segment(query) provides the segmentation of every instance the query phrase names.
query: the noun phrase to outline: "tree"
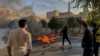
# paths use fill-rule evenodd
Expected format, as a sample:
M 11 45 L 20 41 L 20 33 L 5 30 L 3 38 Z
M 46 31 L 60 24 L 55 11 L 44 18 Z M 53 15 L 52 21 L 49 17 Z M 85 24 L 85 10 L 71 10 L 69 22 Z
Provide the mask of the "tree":
M 79 7 L 80 6 L 84 8 L 88 8 L 95 9 L 100 9 L 100 0 L 74 0 L 75 3 L 76 1 L 76 6 Z
M 64 26 L 64 22 L 59 20 L 57 17 L 52 17 L 52 18 L 48 24 L 48 27 L 53 30 L 57 30 L 63 27 Z
M 69 28 L 73 28 L 81 26 L 79 25 L 81 24 L 77 21 L 78 19 L 74 17 L 70 17 L 67 22 Z
M 80 24 L 82 24 L 86 22 L 80 19 L 81 18 L 76 18 L 76 21 Z
M 81 7 L 85 9 L 89 9 L 90 7 L 91 11 L 87 17 L 88 18 L 86 18 L 88 22 L 92 22 L 90 23 L 96 22 L 92 20 L 98 19 L 99 16 L 100 18 L 100 12 L 99 14 L 100 10 L 100 0 L 74 0 L 75 3 L 76 1 L 76 7 Z M 89 20 L 90 20 L 91 21 L 89 21 Z
M 46 27 L 47 23 L 46 21 L 42 19 L 40 22 L 42 23 L 42 27 Z
M 100 27 L 100 16 L 98 16 L 94 19 L 88 19 L 87 22 L 91 25 L 94 23 L 98 24 Z

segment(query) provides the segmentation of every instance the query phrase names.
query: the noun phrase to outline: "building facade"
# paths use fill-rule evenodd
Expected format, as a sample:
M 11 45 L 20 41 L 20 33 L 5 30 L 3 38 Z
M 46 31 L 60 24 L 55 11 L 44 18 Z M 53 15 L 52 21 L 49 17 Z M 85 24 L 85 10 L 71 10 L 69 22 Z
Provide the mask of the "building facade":
M 64 21 L 65 20 L 66 20 L 70 17 L 74 16 L 74 13 L 70 12 L 62 12 L 64 13 L 60 13 L 58 18 Z
M 81 19 L 81 20 L 85 20 L 85 17 L 88 15 L 89 11 L 90 10 L 84 9 L 83 12 L 78 13 L 80 14 L 75 14 L 72 12 L 61 12 L 61 13 L 56 10 L 48 12 L 47 13 L 47 18 L 50 19 L 51 19 L 51 18 L 56 16 L 57 17 L 61 20 L 66 20 L 70 17 L 77 17 Z
M 56 10 L 52 11 L 46 13 L 48 14 L 46 14 L 48 19 L 51 19 L 53 17 L 59 17 L 59 12 Z

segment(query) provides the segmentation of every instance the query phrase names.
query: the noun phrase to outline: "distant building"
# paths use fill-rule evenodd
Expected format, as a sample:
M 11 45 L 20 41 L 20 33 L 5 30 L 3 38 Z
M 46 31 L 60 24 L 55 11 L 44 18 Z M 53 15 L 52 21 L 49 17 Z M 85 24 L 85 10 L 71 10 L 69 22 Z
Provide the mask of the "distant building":
M 1 19 L 6 20 L 14 20 L 17 16 L 16 17 L 16 12 L 13 10 L 8 9 L 1 7 L 0 8 L 0 19 L 3 20 Z
M 7 19 L 12 20 L 13 20 L 18 17 L 16 15 L 18 14 L 16 12 L 12 10 L 8 10 L 7 13 L 8 13 L 7 18 Z
M 55 16 L 62 20 L 66 20 L 70 17 L 77 17 L 81 19 L 81 20 L 85 20 L 85 17 L 88 15 L 89 11 L 90 10 L 84 9 L 83 12 L 78 13 L 80 14 L 75 14 L 72 12 L 61 12 L 61 13 L 56 10 L 49 12 L 47 12 L 47 18 L 50 19 Z
M 59 12 L 56 10 L 48 12 L 47 13 L 47 18 L 50 19 L 53 17 L 59 17 Z
M 60 13 L 58 18 L 62 20 L 67 20 L 69 16 L 70 17 L 74 16 L 74 13 L 70 12 L 62 12 L 64 13 Z

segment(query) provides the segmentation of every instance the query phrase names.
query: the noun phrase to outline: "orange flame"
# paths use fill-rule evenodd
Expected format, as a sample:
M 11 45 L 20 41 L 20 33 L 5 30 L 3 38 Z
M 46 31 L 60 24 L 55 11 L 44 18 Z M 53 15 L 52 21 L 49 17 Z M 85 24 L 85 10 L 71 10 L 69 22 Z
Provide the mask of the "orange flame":
M 55 39 L 57 39 L 55 34 L 52 34 L 50 37 L 50 41 L 53 42 L 57 40 Z
M 38 37 L 37 40 L 42 42 L 46 44 L 50 44 L 52 42 L 56 41 L 56 39 L 57 39 L 55 34 L 53 34 L 49 36 L 45 35 L 43 35 Z

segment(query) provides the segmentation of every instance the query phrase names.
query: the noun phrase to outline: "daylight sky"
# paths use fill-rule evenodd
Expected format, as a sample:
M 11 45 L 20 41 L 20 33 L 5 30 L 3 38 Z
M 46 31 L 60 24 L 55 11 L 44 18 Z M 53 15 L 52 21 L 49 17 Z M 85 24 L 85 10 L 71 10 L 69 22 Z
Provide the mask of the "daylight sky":
M 68 0 L 64 1 L 66 0 L 34 0 L 33 5 L 34 5 L 33 9 L 35 10 L 36 14 L 42 17 L 46 17 L 46 12 L 48 11 L 57 10 L 61 12 L 66 12 L 68 8 Z M 72 4 L 71 5 L 71 11 L 75 13 L 76 14 L 77 14 L 81 11 L 83 10 L 78 8 L 74 8 L 72 7 L 76 4 L 74 3 Z
M 46 12 L 50 11 L 57 10 L 60 12 L 67 12 L 68 6 L 68 0 L 8 0 L 10 1 L 6 0 L 0 0 L 1 4 L 0 2 L 0 5 L 5 5 L 6 3 L 6 7 L 13 8 L 15 7 L 15 9 L 21 8 L 27 6 L 29 6 L 33 8 L 33 9 L 36 13 L 36 15 L 41 17 L 46 18 Z M 74 3 L 72 4 L 71 5 L 71 11 L 75 13 L 76 14 L 77 14 L 81 11 L 83 10 L 78 8 L 74 8 L 72 7 L 76 4 Z M 3 2 L 4 2 L 4 3 L 3 4 Z

